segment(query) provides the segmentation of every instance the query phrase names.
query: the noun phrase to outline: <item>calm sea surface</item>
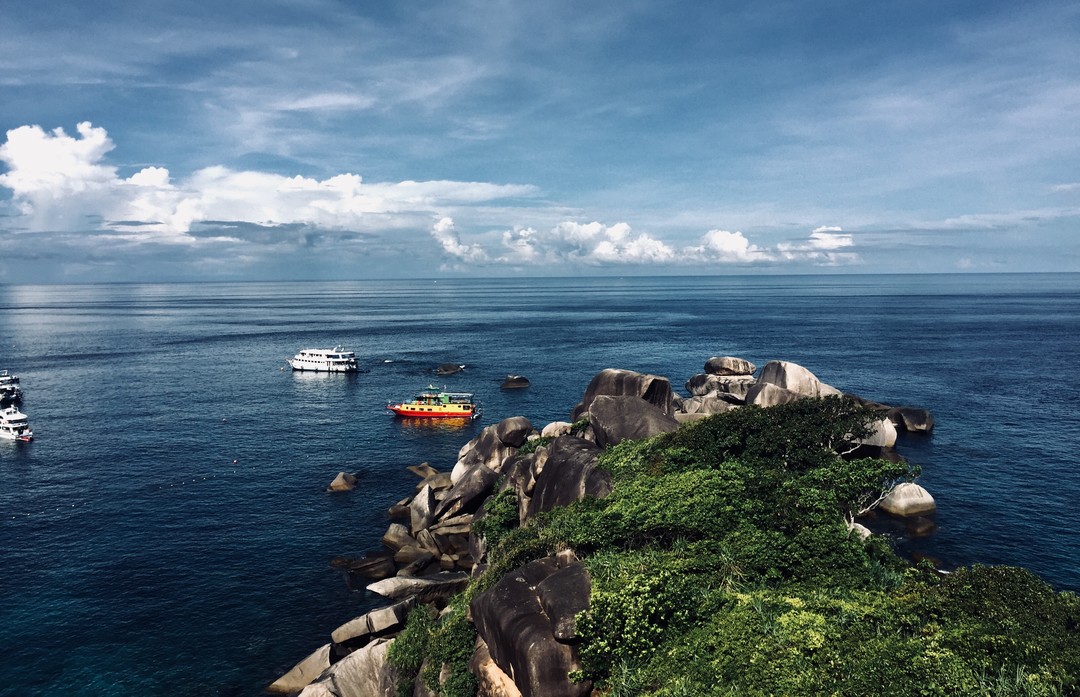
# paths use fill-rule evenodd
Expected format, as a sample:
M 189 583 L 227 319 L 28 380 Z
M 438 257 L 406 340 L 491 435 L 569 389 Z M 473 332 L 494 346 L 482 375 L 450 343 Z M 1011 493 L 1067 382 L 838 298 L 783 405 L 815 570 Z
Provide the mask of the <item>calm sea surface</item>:
M 714 355 L 795 361 L 836 387 L 887 403 L 927 406 L 938 420 L 933 436 L 902 439 L 899 450 L 925 469 L 921 481 L 938 500 L 937 533 L 922 540 L 897 539 L 902 550 L 932 554 L 949 566 L 977 563 L 1026 565 L 1060 588 L 1080 590 L 1080 415 L 1080 275 L 758 277 L 156 285 L 0 286 L 0 367 L 21 376 L 35 442 L 0 442 L 0 695 L 258 695 L 263 686 L 324 642 L 334 627 L 379 603 L 365 591 L 351 590 L 329 559 L 375 548 L 387 522 L 385 509 L 411 491 L 417 479 L 403 468 L 422 461 L 449 470 L 459 448 L 486 424 L 522 414 L 538 426 L 566 418 L 592 376 L 605 367 L 625 368 L 669 376 L 676 391 Z M 383 405 L 433 382 L 476 393 L 486 409 L 479 423 L 461 427 L 418 427 L 386 415 Z M 354 349 L 367 372 L 352 376 L 295 374 L 282 366 L 299 348 L 338 344 Z M 323 489 L 342 470 L 360 473 L 357 491 L 330 495 Z M 533 385 L 524 391 L 499 391 L 507 373 L 527 375 Z M 464 372 L 441 380 L 431 370 L 444 361 L 468 365 Z

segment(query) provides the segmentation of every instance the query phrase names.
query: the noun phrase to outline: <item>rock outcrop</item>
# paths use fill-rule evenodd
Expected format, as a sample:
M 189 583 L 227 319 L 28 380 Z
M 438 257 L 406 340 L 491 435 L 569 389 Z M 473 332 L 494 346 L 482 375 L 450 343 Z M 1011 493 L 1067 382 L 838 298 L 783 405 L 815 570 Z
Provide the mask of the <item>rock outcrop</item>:
M 570 420 L 575 422 L 588 412 L 593 400 L 599 395 L 638 397 L 654 405 L 666 414 L 671 414 L 673 394 L 667 378 L 627 370 L 605 369 L 596 375 L 591 381 L 582 400 L 573 411 Z
M 313 682 L 300 692 L 300 697 L 395 697 L 397 687 L 396 674 L 387 661 L 387 651 L 392 640 L 380 639 L 350 654 L 330 667 Z
M 624 440 L 638 440 L 664 433 L 675 431 L 678 427 L 678 423 L 669 413 L 638 397 L 625 396 L 597 395 L 591 402 L 588 410 L 589 420 L 596 437 L 596 444 L 602 448 L 616 445 Z
M 365 581 L 367 590 L 395 601 L 346 622 L 333 630 L 329 641 L 269 687 L 271 691 L 317 697 L 396 694 L 395 678 L 385 659 L 390 640 L 402 629 L 408 610 L 419 603 L 441 609 L 487 567 L 487 541 L 474 524 L 498 513 L 483 506 L 495 494 L 512 490 L 517 503 L 517 522 L 524 525 L 533 516 L 587 497 L 606 497 L 612 490 L 611 474 L 597 467 L 597 458 L 607 447 L 677 430 L 680 424 L 746 405 L 764 407 L 840 394 L 804 367 L 785 361 L 768 361 L 755 381 L 756 365 L 736 357 L 712 357 L 705 363 L 705 372 L 686 381 L 689 397 L 676 396 L 667 378 L 624 370 L 604 369 L 593 378 L 568 422 L 548 423 L 539 433 L 526 417 L 510 417 L 485 428 L 461 448 L 450 473 L 424 463 L 407 468 L 419 478 L 412 495 L 391 506 L 382 550 L 368 552 L 362 559 L 338 558 L 332 564 Z M 479 636 L 470 666 L 485 697 L 529 697 L 590 694 L 592 685 L 570 681 L 569 673 L 579 668 L 575 617 L 588 608 L 591 583 L 584 565 L 568 549 L 555 556 L 531 562 L 503 576 L 472 600 L 469 610 Z M 884 457 L 900 457 L 892 449 L 899 431 L 928 432 L 934 425 L 930 412 L 912 407 L 890 407 L 855 397 L 865 405 L 881 410 L 882 418 L 860 446 Z M 911 534 L 927 534 L 934 522 L 922 515 L 934 510 L 933 498 L 916 484 L 901 484 L 879 505 L 887 512 L 906 517 Z M 852 521 L 850 534 L 865 537 L 870 531 Z M 432 693 L 417 680 L 412 694 L 422 697 Z M 465 366 L 445 365 L 453 373 Z
M 583 565 L 569 553 L 531 562 L 505 576 L 489 590 L 477 596 L 469 607 L 479 635 L 486 643 L 492 659 L 513 681 L 523 697 L 544 697 L 553 695 L 582 696 L 591 693 L 591 684 L 587 682 L 576 683 L 569 680 L 569 673 L 581 667 L 572 641 L 575 637 L 573 619 L 576 614 L 588 609 L 590 582 Z

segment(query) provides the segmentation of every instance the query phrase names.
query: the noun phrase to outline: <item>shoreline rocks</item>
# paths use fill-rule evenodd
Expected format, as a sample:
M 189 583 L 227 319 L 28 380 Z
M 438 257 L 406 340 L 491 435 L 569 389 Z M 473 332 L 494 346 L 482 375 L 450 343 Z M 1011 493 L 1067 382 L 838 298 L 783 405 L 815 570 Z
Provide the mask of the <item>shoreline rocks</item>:
M 385 657 L 395 635 L 403 629 L 408 612 L 417 605 L 431 605 L 440 610 L 487 567 L 487 542 L 473 524 L 489 515 L 483 506 L 491 496 L 510 489 L 516 497 L 518 523 L 524 524 L 535 515 L 586 497 L 602 498 L 612 492 L 611 474 L 595 465 L 604 448 L 676 430 L 683 424 L 733 409 L 766 408 L 794 401 L 842 394 L 802 366 L 786 361 L 768 361 L 755 379 L 756 366 L 743 358 L 725 356 L 708 358 L 703 371 L 685 382 L 688 398 L 675 394 L 667 377 L 606 368 L 595 375 L 567 420 L 548 423 L 539 432 L 524 416 L 509 417 L 487 427 L 461 447 L 449 473 L 425 463 L 406 468 L 419 478 L 413 493 L 388 509 L 390 521 L 381 541 L 384 549 L 371 551 L 359 559 L 340 557 L 331 564 L 364 581 L 366 590 L 393 601 L 337 626 L 326 643 L 269 686 L 268 691 L 314 697 L 397 694 L 396 678 Z M 580 668 L 574 618 L 588 607 L 591 582 L 583 564 L 569 549 L 556 556 L 530 562 L 504 575 L 470 602 L 469 613 L 479 635 L 470 665 L 486 696 L 589 695 L 592 685 L 568 681 L 569 672 Z M 882 417 L 860 448 L 880 457 L 901 457 L 892 450 L 899 432 L 930 433 L 934 417 L 924 408 L 887 406 L 851 395 L 862 404 L 881 410 Z M 909 518 L 911 535 L 929 534 L 935 526 L 925 515 L 935 510 L 932 496 L 916 484 L 898 485 L 879 505 L 885 512 Z M 356 478 L 342 471 L 330 488 L 356 486 Z M 871 532 L 858 522 L 849 521 L 850 533 L 864 539 Z M 510 375 L 521 380 L 506 389 L 528 386 L 528 379 Z M 449 375 L 465 366 L 444 364 Z M 430 694 L 426 687 L 416 684 L 414 694 Z

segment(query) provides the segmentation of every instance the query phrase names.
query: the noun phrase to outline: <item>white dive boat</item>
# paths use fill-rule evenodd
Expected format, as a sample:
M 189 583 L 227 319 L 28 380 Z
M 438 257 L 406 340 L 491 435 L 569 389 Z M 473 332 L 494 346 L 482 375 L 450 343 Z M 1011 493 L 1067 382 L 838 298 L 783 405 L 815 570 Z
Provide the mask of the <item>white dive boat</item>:
M 5 401 L 9 400 L 16 401 L 21 401 L 21 391 L 20 382 L 18 377 L 10 374 L 6 369 L 0 372 L 0 400 Z
M 0 410 L 0 439 L 29 442 L 34 437 L 29 425 L 28 417 L 13 406 Z
M 354 352 L 346 350 L 342 347 L 338 346 L 332 349 L 303 349 L 288 361 L 294 370 L 324 372 L 358 372 L 358 363 Z

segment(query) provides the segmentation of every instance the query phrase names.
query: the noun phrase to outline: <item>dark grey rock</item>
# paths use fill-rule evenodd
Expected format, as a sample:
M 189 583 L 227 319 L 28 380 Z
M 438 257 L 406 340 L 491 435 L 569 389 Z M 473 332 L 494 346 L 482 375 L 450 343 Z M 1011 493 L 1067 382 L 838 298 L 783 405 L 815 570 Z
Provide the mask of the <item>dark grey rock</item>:
M 522 416 L 508 418 L 501 421 L 494 425 L 495 434 L 503 444 L 516 448 L 520 447 L 525 443 L 528 436 L 533 430 L 532 425 L 528 419 Z
M 611 492 L 611 478 L 608 472 L 596 469 L 595 461 L 602 449 L 592 442 L 571 436 L 560 436 L 547 447 L 547 461 L 537 477 L 532 496 L 528 503 L 526 517 L 591 496 L 601 498 Z
M 526 377 L 518 375 L 507 375 L 501 385 L 501 389 L 520 389 L 529 387 L 531 383 Z
M 934 424 L 933 415 L 928 410 L 915 407 L 902 406 L 892 408 L 888 411 L 887 415 L 897 428 L 912 432 L 926 433 L 932 431 Z
M 573 410 L 570 421 L 575 422 L 588 412 L 593 400 L 599 395 L 638 397 L 656 406 L 665 413 L 670 415 L 673 411 L 672 405 L 673 395 L 668 378 L 625 370 L 605 369 L 599 373 L 591 380 L 581 403 Z
M 624 440 L 638 440 L 677 430 L 678 422 L 671 416 L 652 404 L 637 397 L 623 396 L 598 395 L 592 401 L 588 411 L 590 422 L 596 436 L 596 444 L 602 448 L 616 445 Z
M 447 493 L 446 497 L 440 502 L 435 511 L 435 518 L 440 519 L 450 516 L 475 512 L 491 492 L 501 474 L 482 463 L 471 466 Z
M 445 363 L 440 365 L 435 369 L 435 373 L 440 376 L 448 376 L 462 371 L 466 366 L 462 364 Z
M 576 683 L 569 680 L 569 672 L 581 669 L 575 648 L 557 639 L 538 590 L 546 579 L 559 572 L 561 567 L 554 557 L 532 562 L 506 575 L 490 589 L 473 599 L 470 608 L 479 636 L 486 642 L 492 659 L 506 673 L 511 676 L 524 697 L 544 697 L 556 695 L 571 697 L 582 697 L 591 693 L 592 685 L 586 682 Z M 562 586 L 557 581 L 550 585 L 550 593 L 569 586 L 579 591 L 581 583 Z M 570 610 L 568 603 L 557 608 L 560 612 Z M 587 609 L 588 592 L 584 596 Z

